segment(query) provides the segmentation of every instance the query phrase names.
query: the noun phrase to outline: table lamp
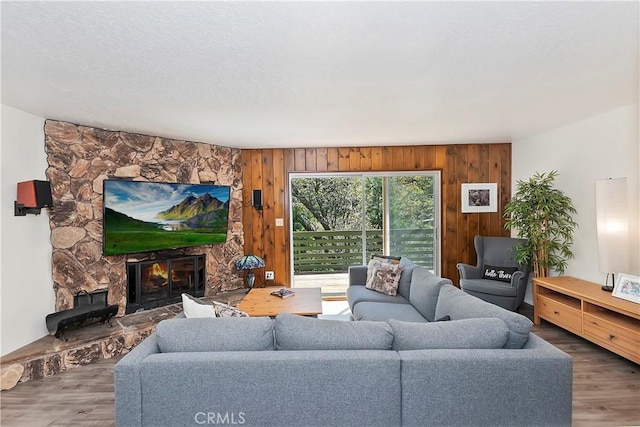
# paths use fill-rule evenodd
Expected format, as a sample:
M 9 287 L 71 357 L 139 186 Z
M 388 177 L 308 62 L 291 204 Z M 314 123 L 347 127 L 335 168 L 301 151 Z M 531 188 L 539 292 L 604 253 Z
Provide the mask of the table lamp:
M 248 286 L 248 290 L 247 293 L 252 289 L 255 281 L 255 275 L 252 269 L 258 268 L 265 267 L 265 263 L 263 259 L 255 255 L 248 255 L 241 257 L 235 261 L 235 268 L 239 270 L 249 270 L 246 274 L 246 278 Z

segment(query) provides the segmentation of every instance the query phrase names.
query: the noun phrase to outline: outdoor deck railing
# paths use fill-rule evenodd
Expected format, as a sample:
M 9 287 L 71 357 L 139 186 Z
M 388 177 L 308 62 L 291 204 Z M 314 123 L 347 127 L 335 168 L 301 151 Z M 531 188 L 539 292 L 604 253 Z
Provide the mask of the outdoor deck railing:
M 349 265 L 363 265 L 363 254 L 362 231 L 295 231 L 293 238 L 294 274 L 314 273 L 336 273 L 347 272 Z M 390 246 L 392 255 L 405 256 L 417 264 L 429 268 L 433 268 L 433 240 L 434 236 L 433 229 L 391 229 L 390 234 Z M 366 254 L 365 259 L 369 259 L 372 254 L 381 254 L 383 250 L 383 237 L 382 230 L 366 230 Z

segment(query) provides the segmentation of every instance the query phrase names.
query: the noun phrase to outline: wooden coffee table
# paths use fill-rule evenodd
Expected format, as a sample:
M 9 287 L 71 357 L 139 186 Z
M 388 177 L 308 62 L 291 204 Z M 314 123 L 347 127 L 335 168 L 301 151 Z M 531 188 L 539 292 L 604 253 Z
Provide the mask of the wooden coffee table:
M 269 293 L 282 287 L 253 288 L 238 305 L 237 308 L 245 312 L 252 317 L 268 316 L 273 317 L 283 312 L 300 315 L 309 316 L 316 316 L 322 313 L 322 307 L 321 288 L 294 288 L 295 295 L 284 299 L 271 295 Z

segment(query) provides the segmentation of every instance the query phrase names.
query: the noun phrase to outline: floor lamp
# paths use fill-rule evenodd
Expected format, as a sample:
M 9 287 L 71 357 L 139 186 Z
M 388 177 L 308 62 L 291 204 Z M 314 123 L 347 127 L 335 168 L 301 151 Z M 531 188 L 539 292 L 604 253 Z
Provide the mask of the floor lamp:
M 627 178 L 596 180 L 596 212 L 599 268 L 601 272 L 607 273 L 603 290 L 611 292 L 615 286 L 615 272 L 627 272 L 629 268 L 629 236 L 627 190 Z M 612 278 L 611 287 L 608 283 L 610 273 Z

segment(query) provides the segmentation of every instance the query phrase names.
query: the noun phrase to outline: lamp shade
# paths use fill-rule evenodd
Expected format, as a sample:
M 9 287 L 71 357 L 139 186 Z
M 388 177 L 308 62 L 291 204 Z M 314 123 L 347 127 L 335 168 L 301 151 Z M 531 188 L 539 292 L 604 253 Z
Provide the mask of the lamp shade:
M 596 180 L 596 211 L 599 266 L 601 273 L 620 273 L 629 271 L 629 236 L 627 190 L 627 178 L 619 178 L 618 179 Z
M 251 270 L 257 268 L 265 267 L 265 263 L 263 259 L 257 256 L 253 255 L 247 255 L 242 257 L 241 257 L 235 261 L 235 268 L 239 270 Z

